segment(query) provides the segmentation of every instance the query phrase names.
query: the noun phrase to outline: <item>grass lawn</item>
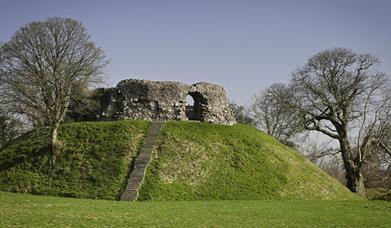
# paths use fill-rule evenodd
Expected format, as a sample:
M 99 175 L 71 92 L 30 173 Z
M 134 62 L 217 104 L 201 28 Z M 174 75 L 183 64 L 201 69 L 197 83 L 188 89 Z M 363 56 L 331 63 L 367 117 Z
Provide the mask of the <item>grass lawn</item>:
M 31 226 L 37 227 L 52 226 L 72 226 L 76 227 L 85 226 L 109 226 L 116 227 L 121 226 L 144 227 L 288 227 L 333 227 L 337 226 L 344 227 L 391 227 L 391 203 L 383 201 L 370 201 L 358 200 L 350 201 L 306 200 L 268 200 L 246 201 L 190 201 L 138 202 L 131 203 L 127 202 L 53 197 L 28 195 L 0 192 L 0 227 Z

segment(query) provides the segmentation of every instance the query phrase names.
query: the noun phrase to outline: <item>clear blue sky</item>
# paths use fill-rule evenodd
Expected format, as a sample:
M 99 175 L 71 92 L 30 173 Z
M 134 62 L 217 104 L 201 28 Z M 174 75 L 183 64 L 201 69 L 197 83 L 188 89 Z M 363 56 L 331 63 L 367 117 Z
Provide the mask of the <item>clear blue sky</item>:
M 108 85 L 112 86 L 122 79 L 131 78 L 138 78 L 156 80 L 173 80 L 188 83 L 203 81 L 216 83 L 225 86 L 230 98 L 242 104 L 247 104 L 255 93 L 275 82 L 287 82 L 291 72 L 304 63 L 312 55 L 322 50 L 334 47 L 346 47 L 358 52 L 367 52 L 375 54 L 383 62 L 379 69 L 389 75 L 391 74 L 391 0 L 324 0 L 248 1 L 244 0 L 230 1 L 207 0 L 179 1 L 160 0 L 152 1 L 147 0 L 133 1 L 108 0 L 104 1 L 92 0 L 0 0 L 0 41 L 7 41 L 20 26 L 35 20 L 42 20 L 50 16 L 71 17 L 81 21 L 85 26 L 95 42 L 104 49 L 111 62 L 107 69 Z

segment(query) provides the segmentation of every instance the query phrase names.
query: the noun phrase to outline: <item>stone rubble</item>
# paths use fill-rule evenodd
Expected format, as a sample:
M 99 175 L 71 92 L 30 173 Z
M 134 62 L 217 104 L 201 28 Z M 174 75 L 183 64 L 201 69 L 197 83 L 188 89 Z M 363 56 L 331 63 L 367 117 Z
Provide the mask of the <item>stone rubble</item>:
M 140 119 L 160 121 L 173 120 L 195 120 L 217 124 L 230 125 L 236 123 L 235 119 L 229 104 L 224 88 L 220 86 L 203 82 L 188 85 L 179 82 L 163 81 L 156 81 L 132 79 L 128 79 L 119 82 L 115 88 L 101 88 L 94 99 L 98 101 L 100 107 L 96 111 L 94 119 L 101 120 Z M 187 105 L 186 98 L 188 94 L 194 99 L 194 106 Z

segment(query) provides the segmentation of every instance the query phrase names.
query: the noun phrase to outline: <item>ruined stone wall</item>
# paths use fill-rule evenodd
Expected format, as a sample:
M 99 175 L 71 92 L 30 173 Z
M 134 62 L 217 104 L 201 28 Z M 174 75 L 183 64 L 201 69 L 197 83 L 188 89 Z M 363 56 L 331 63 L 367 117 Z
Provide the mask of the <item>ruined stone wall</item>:
M 100 102 L 100 107 L 96 114 L 97 119 L 111 120 L 112 119 L 130 119 L 167 120 L 186 120 L 190 119 L 219 124 L 234 124 L 236 122 L 226 96 L 224 88 L 220 86 L 204 82 L 191 85 L 187 85 L 179 82 L 139 80 L 133 79 L 120 81 L 117 86 L 113 88 L 101 89 L 97 98 Z M 194 107 L 187 106 L 186 99 L 187 94 L 193 97 L 194 103 Z

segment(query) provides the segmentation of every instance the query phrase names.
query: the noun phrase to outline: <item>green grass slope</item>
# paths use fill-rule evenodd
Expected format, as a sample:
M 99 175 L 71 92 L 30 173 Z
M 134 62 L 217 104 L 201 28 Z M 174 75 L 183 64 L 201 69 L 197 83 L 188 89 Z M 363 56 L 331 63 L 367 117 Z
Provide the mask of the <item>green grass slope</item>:
M 293 150 L 283 145 L 273 138 L 250 126 L 242 125 L 225 126 L 204 123 L 171 121 L 166 123 L 159 136 L 153 154 L 153 159 L 148 167 L 146 178 L 140 192 L 140 200 L 223 200 L 276 199 L 288 198 L 311 199 L 357 199 L 347 189 Z M 49 137 L 46 130 L 33 132 L 17 140 L 0 151 L 0 191 L 105 199 L 117 199 L 125 185 L 129 167 L 140 149 L 148 130 L 149 121 L 130 121 L 96 122 L 71 123 L 62 125 L 59 131 L 60 152 L 53 167 L 49 166 L 51 157 L 47 147 Z
M 282 200 L 210 201 L 138 202 L 131 203 L 102 200 L 78 199 L 28 195 L 0 192 L 0 227 L 390 227 L 391 221 L 391 203 L 383 201 L 343 201 L 321 200 Z
M 147 132 L 149 124 L 147 121 L 116 121 L 112 122 L 90 122 L 63 124 L 59 130 L 59 138 L 60 152 L 56 159 L 54 166 L 50 166 L 51 156 L 48 152 L 49 136 L 47 130 L 42 130 L 29 133 L 6 147 L 0 153 L 0 190 L 4 191 L 51 195 L 108 199 L 117 199 L 125 183 L 129 165 L 137 154 Z
M 239 200 L 288 198 L 311 199 L 350 199 L 357 198 L 338 182 L 305 159 L 294 150 L 287 147 L 280 143 L 275 139 L 248 125 L 240 125 L 226 126 L 192 122 L 167 122 L 158 139 L 158 144 L 153 153 L 153 160 L 148 167 L 146 178 L 140 192 L 140 200 L 227 200 L 234 199 Z

